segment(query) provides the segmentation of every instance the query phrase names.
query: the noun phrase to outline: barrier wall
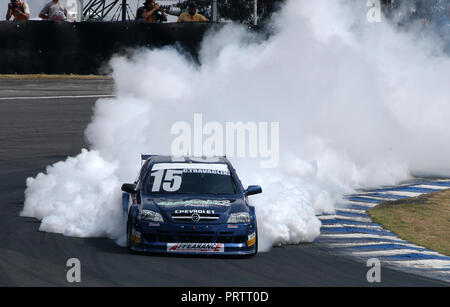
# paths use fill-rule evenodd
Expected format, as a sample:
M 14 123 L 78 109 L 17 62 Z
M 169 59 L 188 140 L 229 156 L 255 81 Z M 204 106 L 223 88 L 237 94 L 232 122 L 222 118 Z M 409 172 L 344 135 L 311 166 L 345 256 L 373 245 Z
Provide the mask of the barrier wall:
M 0 25 L 0 74 L 34 74 L 38 73 L 55 74 L 65 73 L 82 74 L 95 74 L 107 72 L 107 63 L 113 54 L 123 54 L 130 49 L 140 47 L 159 47 L 171 45 L 181 46 L 195 58 L 197 54 L 197 50 L 206 31 L 212 27 L 218 27 L 219 25 L 204 23 L 180 24 L 176 23 L 156 24 L 129 22 L 106 22 L 98 23 L 94 22 L 74 23 L 55 21 L 32 21 L 12 22 L 2 21 Z

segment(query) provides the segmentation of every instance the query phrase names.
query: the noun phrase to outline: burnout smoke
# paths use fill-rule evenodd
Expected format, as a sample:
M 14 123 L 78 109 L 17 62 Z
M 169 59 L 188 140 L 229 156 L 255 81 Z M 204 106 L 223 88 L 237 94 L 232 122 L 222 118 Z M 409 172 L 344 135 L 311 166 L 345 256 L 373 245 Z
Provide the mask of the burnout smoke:
M 33 216 L 42 220 L 40 229 L 75 236 L 106 236 L 120 241 L 124 228 L 120 212 L 120 183 L 133 181 L 140 165 L 139 153 L 170 154 L 172 124 L 181 121 L 192 122 L 195 113 L 202 114 L 204 121 L 227 122 L 279 122 L 280 154 L 278 168 L 260 169 L 256 159 L 231 159 L 245 185 L 260 184 L 264 193 L 250 199 L 256 206 L 261 250 L 267 250 L 273 245 L 313 241 L 320 233 L 320 222 L 315 215 L 322 212 L 332 212 L 343 195 L 357 188 L 396 183 L 410 177 L 412 173 L 450 175 L 448 160 L 450 154 L 449 89 L 450 60 L 438 49 L 443 45 L 439 38 L 422 32 L 397 31 L 389 23 L 369 24 L 363 21 L 367 13 L 366 1 L 343 1 L 332 0 L 310 1 L 291 0 L 273 17 L 274 35 L 263 41 L 239 25 L 230 24 L 204 38 L 200 52 L 200 65 L 193 63 L 173 48 L 137 51 L 131 60 L 123 57 L 111 59 L 117 90 L 117 98 L 100 100 L 96 103 L 93 119 L 85 131 L 91 149 L 47 168 L 47 172 L 27 181 L 26 197 L 22 215 Z

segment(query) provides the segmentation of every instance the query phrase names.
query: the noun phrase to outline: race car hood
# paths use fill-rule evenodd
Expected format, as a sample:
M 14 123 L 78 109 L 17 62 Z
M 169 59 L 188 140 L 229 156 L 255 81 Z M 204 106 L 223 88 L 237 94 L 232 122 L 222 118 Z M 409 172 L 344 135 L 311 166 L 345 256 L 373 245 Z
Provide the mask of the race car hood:
M 217 223 L 227 219 L 230 213 L 239 212 L 248 212 L 249 210 L 245 203 L 245 199 L 210 199 L 188 198 L 183 198 L 181 199 L 147 199 L 144 203 L 143 209 L 155 210 L 155 206 L 161 214 L 168 220 L 170 220 L 175 216 L 190 216 L 196 213 L 202 216 L 218 216 Z

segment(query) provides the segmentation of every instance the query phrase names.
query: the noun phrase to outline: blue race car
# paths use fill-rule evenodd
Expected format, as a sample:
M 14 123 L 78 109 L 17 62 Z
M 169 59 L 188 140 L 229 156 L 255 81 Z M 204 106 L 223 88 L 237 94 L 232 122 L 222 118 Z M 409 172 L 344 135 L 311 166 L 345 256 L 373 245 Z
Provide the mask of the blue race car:
M 168 156 L 150 155 L 142 155 L 143 164 L 137 179 L 134 184 L 123 184 L 123 207 L 127 220 L 127 245 L 130 250 L 147 252 L 164 253 L 199 254 L 256 255 L 258 247 L 257 224 L 254 207 L 249 205 L 247 196 L 263 192 L 260 186 L 250 186 L 245 190 L 234 169 L 228 159 L 224 157 L 203 159 L 190 157 L 176 158 Z

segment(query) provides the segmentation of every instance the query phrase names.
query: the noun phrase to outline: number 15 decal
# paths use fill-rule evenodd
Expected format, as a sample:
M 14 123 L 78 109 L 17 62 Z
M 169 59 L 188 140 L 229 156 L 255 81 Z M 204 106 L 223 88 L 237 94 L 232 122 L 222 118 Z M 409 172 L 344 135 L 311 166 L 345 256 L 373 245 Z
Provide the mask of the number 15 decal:
M 152 188 L 152 192 L 159 192 L 162 186 L 163 190 L 167 192 L 174 192 L 179 190 L 181 186 L 182 180 L 182 170 L 174 170 L 170 169 L 168 170 L 160 169 L 162 170 L 153 171 L 151 174 L 152 177 L 154 177 Z M 164 175 L 165 172 L 165 177 Z

